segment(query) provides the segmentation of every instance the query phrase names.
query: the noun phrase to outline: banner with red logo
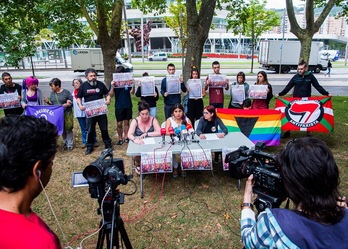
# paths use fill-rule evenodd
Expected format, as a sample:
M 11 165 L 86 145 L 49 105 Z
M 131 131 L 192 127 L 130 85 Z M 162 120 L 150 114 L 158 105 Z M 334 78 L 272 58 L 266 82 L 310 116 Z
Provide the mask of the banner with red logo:
M 334 115 L 332 106 L 332 102 L 330 97 L 310 97 L 306 98 L 278 98 L 276 101 L 276 110 L 280 110 L 282 114 L 282 130 L 295 130 L 306 131 L 323 132 L 328 133 L 334 131 Z

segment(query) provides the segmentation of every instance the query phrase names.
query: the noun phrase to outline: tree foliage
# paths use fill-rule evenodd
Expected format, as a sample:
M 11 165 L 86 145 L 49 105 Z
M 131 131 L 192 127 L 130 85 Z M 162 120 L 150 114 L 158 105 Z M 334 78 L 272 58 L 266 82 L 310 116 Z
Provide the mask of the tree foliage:
M 183 4 L 181 0 L 177 0 L 177 4 L 171 3 L 169 7 L 169 13 L 173 14 L 171 15 L 173 16 L 165 16 L 164 19 L 166 23 L 174 32 L 177 37 L 178 37 L 183 48 L 187 48 L 187 19 L 186 8 L 184 4 Z
M 122 21 L 123 0 L 60 0 L 33 0 L 25 1 L 17 0 L 5 1 L 0 1 L 2 8 L 0 15 L 0 46 L 3 51 L 8 54 L 7 62 L 12 64 L 18 66 L 18 61 L 25 57 L 33 54 L 38 44 L 34 37 L 39 37 L 41 30 L 48 28 L 52 30 L 52 40 L 56 41 L 59 47 L 69 47 L 75 44 L 85 44 L 91 39 L 94 33 L 97 42 L 101 47 L 103 54 L 105 69 L 105 79 L 106 83 L 111 83 L 112 74 L 115 70 L 115 61 L 114 59 L 117 49 L 121 47 L 121 29 Z M 84 17 L 88 24 L 81 21 Z
M 252 0 L 248 3 L 244 2 L 245 1 L 240 2 L 239 9 L 234 5 L 228 5 L 227 8 L 230 12 L 227 17 L 228 29 L 232 30 L 234 34 L 242 33 L 245 36 L 252 38 L 251 39 L 252 61 L 251 66 L 251 72 L 253 72 L 253 67 L 254 51 L 259 37 L 266 31 L 271 30 L 274 26 L 279 26 L 280 22 L 280 18 L 275 11 L 265 9 L 266 1 L 259 2 L 259 0 Z
M 44 11 L 45 5 L 44 1 L 29 1 L 13 0 L 11 1 L 0 1 L 1 5 L 0 18 L 0 43 L 1 51 L 7 54 L 6 63 L 9 66 L 19 67 L 19 63 L 24 57 L 33 55 L 36 50 L 36 41 L 34 37 L 39 34 L 40 30 L 48 26 Z
M 292 0 L 286 0 L 286 7 L 289 20 L 291 28 L 290 31 L 300 40 L 301 44 L 301 49 L 299 61 L 303 60 L 307 62 L 309 61 L 309 59 L 311 48 L 311 44 L 314 34 L 318 32 L 323 23 L 328 16 L 330 12 L 335 5 L 343 8 L 342 16 L 348 13 L 347 10 L 348 9 L 346 0 L 305 0 L 305 28 L 302 28 L 300 24 L 297 22 L 294 9 L 293 2 Z M 323 9 L 319 16 L 315 16 L 314 11 L 315 7 L 323 7 Z
M 185 65 L 183 69 L 184 80 L 186 81 L 188 79 L 191 67 L 196 66 L 200 71 L 201 65 L 201 60 L 203 51 L 203 47 L 205 42 L 208 37 L 209 32 L 211 25 L 216 5 L 219 2 L 216 0 L 186 0 L 186 11 L 188 18 L 186 19 L 187 31 L 187 47 L 185 59 Z M 152 11 L 158 11 L 158 13 L 164 13 L 167 8 L 165 0 L 133 0 L 132 3 L 134 7 L 138 7 L 140 9 L 145 13 Z

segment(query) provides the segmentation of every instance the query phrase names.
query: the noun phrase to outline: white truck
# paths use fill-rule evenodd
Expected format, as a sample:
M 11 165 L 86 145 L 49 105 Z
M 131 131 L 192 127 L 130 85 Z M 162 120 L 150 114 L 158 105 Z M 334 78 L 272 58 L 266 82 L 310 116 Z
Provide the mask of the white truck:
M 70 49 L 71 55 L 71 60 L 72 70 L 75 72 L 84 72 L 88 68 L 94 68 L 98 72 L 104 72 L 103 56 L 101 48 L 74 48 Z M 115 57 L 115 69 L 119 72 L 130 72 L 134 70 L 132 64 L 128 63 L 117 53 Z
M 279 72 L 279 69 L 281 69 L 281 73 L 288 73 L 292 70 L 296 70 L 298 65 L 301 46 L 299 41 L 268 40 L 267 40 L 261 40 L 259 48 L 259 57 L 258 59 L 262 69 L 264 69 Z M 324 46 L 323 42 L 312 42 L 310 56 L 308 64 L 309 70 L 315 73 L 318 73 L 322 70 L 326 70 L 327 64 L 327 59 L 322 59 L 320 52 Z

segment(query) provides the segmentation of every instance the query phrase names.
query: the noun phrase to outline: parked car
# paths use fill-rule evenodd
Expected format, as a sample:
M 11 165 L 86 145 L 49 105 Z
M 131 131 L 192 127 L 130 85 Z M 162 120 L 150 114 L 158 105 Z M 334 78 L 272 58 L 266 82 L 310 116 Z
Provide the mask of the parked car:
M 148 56 L 148 60 L 151 61 L 167 61 L 168 57 L 167 53 L 165 52 L 157 52 L 152 55 Z

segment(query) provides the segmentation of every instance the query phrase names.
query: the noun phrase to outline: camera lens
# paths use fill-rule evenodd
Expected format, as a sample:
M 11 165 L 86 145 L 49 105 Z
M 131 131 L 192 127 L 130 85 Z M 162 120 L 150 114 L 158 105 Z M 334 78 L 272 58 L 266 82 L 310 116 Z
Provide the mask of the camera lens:
M 83 176 L 87 179 L 88 182 L 93 183 L 97 183 L 101 181 L 102 179 L 102 173 L 98 166 L 92 165 L 90 165 L 86 167 L 83 172 Z

